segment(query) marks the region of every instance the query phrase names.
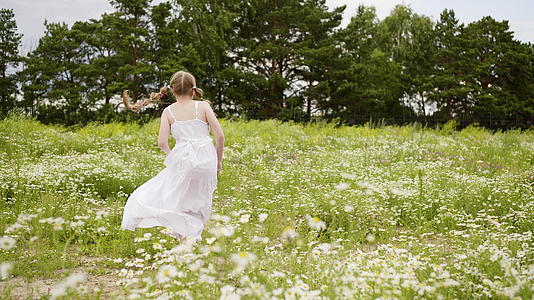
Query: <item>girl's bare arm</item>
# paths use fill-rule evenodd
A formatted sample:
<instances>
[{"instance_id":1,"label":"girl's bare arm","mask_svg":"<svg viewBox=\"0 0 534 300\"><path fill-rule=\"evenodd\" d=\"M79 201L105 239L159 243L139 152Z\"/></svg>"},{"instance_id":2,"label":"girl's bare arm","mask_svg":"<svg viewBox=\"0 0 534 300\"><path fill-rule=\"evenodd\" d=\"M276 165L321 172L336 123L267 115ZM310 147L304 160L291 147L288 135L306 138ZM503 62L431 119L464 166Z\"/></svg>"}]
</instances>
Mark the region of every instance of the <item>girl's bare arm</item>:
<instances>
[{"instance_id":1,"label":"girl's bare arm","mask_svg":"<svg viewBox=\"0 0 534 300\"><path fill-rule=\"evenodd\" d=\"M205 112L206 117L207 121L210 126L216 141L216 146L218 162L218 170L219 172L221 167L223 158L224 138L224 134L222 128L211 107L208 102L204 102Z\"/></svg>"},{"instance_id":2,"label":"girl's bare arm","mask_svg":"<svg viewBox=\"0 0 534 300\"><path fill-rule=\"evenodd\" d=\"M167 109L164 109L161 117L159 133L158 138L158 145L161 150L168 155L171 151L170 146L169 148L168 137L170 132L170 128L169 115L167 111Z\"/></svg>"}]
</instances>

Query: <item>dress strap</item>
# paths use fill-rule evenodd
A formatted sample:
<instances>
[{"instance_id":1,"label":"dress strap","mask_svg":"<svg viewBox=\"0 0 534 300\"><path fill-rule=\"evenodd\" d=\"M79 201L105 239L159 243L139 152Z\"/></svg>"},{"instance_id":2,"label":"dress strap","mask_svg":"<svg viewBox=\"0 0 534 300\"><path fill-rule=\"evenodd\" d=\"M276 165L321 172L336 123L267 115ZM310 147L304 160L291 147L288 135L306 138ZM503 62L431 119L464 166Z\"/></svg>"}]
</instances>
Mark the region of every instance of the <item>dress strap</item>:
<instances>
[{"instance_id":1,"label":"dress strap","mask_svg":"<svg viewBox=\"0 0 534 300\"><path fill-rule=\"evenodd\" d=\"M198 119L198 101L195 101L195 119Z\"/></svg>"},{"instance_id":2,"label":"dress strap","mask_svg":"<svg viewBox=\"0 0 534 300\"><path fill-rule=\"evenodd\" d=\"M175 122L176 120L174 116L171 111L170 107L167 107L167 109L174 120Z\"/></svg>"}]
</instances>

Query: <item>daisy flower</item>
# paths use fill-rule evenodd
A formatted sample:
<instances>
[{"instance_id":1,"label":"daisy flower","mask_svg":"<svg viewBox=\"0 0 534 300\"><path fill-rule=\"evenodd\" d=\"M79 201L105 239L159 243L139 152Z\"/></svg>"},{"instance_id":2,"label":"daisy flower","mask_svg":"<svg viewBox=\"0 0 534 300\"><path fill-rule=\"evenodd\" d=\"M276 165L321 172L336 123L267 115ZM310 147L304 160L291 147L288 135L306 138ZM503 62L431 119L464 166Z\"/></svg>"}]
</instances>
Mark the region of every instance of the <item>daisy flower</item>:
<instances>
[{"instance_id":1,"label":"daisy flower","mask_svg":"<svg viewBox=\"0 0 534 300\"><path fill-rule=\"evenodd\" d=\"M0 249L6 250L10 250L11 249L15 246L16 242L17 241L13 238L8 236L4 236L0 238Z\"/></svg>"},{"instance_id":2,"label":"daisy flower","mask_svg":"<svg viewBox=\"0 0 534 300\"><path fill-rule=\"evenodd\" d=\"M326 229L326 225L320 218L316 217L308 217L308 224L312 229L320 231Z\"/></svg>"},{"instance_id":3,"label":"daisy flower","mask_svg":"<svg viewBox=\"0 0 534 300\"><path fill-rule=\"evenodd\" d=\"M158 273L156 277L157 281L160 283L164 283L170 280L178 274L178 272L175 266L171 265L162 265L159 269Z\"/></svg>"}]
</instances>

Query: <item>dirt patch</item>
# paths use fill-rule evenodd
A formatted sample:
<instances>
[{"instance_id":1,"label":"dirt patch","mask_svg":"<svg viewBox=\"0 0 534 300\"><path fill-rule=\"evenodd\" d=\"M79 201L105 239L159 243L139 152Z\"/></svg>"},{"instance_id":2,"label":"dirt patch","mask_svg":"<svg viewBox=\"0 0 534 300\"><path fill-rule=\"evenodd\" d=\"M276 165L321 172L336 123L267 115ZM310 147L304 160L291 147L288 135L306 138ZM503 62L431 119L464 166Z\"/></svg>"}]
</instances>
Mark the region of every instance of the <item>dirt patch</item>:
<instances>
[{"instance_id":1,"label":"dirt patch","mask_svg":"<svg viewBox=\"0 0 534 300\"><path fill-rule=\"evenodd\" d=\"M49 295L51 290L57 282L58 282L62 279L37 279L29 282L25 278L17 277L0 283L1 296L11 296L12 299L39 299L44 296ZM76 268L69 271L73 273L78 272L85 272L87 275L86 279L81 285L89 295L96 295L100 293L101 298L108 299L119 295L122 291L121 287L117 285L118 275L111 270L107 274L99 275L92 275L82 268Z\"/></svg>"}]
</instances>

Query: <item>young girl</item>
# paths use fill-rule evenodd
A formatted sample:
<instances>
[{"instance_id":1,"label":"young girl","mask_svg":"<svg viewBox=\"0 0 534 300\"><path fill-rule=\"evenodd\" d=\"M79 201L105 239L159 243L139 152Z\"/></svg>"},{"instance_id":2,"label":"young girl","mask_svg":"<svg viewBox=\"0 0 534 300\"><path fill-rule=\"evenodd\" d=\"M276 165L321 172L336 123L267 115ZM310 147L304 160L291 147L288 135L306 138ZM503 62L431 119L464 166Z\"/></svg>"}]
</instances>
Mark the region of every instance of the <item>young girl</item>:
<instances>
[{"instance_id":1,"label":"young girl","mask_svg":"<svg viewBox=\"0 0 534 300\"><path fill-rule=\"evenodd\" d=\"M158 226L166 227L169 233L177 238L182 242L189 237L198 241L211 212L212 197L217 184L217 176L221 170L224 139L223 131L209 103L204 101L196 101L192 98L196 96L202 97L202 90L196 87L195 78L189 72L179 71L172 76L169 86L160 90L165 94L171 91L177 101L164 109L161 118L158 141L159 148L167 154L165 161L166 168L139 187L130 195L125 206L121 228L134 231L136 227L144 228ZM169 148L168 139L169 132L175 138L176 143L172 150ZM209 133L210 127L217 143L215 147Z\"/></svg>"}]
</instances>

